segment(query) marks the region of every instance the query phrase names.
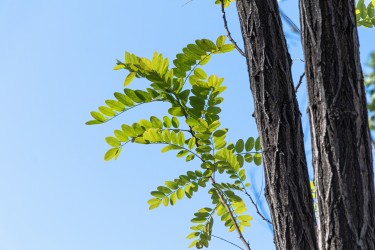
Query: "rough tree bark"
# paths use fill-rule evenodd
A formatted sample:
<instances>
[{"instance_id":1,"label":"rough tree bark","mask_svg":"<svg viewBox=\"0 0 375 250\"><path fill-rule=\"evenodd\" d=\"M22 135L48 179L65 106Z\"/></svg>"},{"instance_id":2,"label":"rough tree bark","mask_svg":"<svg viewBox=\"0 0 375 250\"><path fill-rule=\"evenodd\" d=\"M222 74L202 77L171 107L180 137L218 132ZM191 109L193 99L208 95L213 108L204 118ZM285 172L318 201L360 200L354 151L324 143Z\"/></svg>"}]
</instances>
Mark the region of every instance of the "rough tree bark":
<instances>
[{"instance_id":1,"label":"rough tree bark","mask_svg":"<svg viewBox=\"0 0 375 250\"><path fill-rule=\"evenodd\" d=\"M309 111L313 152L313 162L318 202L318 234L319 249L375 249L375 213L374 180L370 137L368 123L365 93L359 55L359 45L356 26L354 0L300 0L300 9L303 46L305 55L305 69L307 78L309 98Z\"/></svg>"},{"instance_id":2,"label":"rough tree bark","mask_svg":"<svg viewBox=\"0 0 375 250\"><path fill-rule=\"evenodd\" d=\"M277 0L237 0L237 7L244 41L251 88L255 105L255 117L262 144L266 183L265 195L270 208L275 234L274 238L277 249L283 249L287 250L296 249L306 250L311 249L317 249L315 230L314 212L306 162L300 114L295 94L291 73L291 60L289 56L280 18Z\"/></svg>"}]
</instances>

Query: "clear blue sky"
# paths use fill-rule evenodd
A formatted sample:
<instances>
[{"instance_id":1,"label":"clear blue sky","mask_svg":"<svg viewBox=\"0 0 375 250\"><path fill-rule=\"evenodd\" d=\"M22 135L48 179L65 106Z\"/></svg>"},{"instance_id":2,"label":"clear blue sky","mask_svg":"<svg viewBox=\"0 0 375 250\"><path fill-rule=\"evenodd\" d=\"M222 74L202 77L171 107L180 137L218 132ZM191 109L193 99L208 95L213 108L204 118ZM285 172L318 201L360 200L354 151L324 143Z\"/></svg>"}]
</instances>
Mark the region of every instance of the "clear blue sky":
<instances>
[{"instance_id":1,"label":"clear blue sky","mask_svg":"<svg viewBox=\"0 0 375 250\"><path fill-rule=\"evenodd\" d=\"M185 0L136 1L116 0L101 1L41 0L1 0L0 5L0 111L2 118L0 134L0 250L120 250L135 249L139 250L158 249L168 250L187 249L189 241L184 238L189 232L190 220L196 210L210 204L204 192L193 199L180 201L176 206L149 211L147 203L149 192L166 180L171 179L186 171L191 166L175 158L173 154L160 154L160 148L129 145L117 161L104 162L103 155L107 148L104 138L109 135L123 123L131 123L155 114L163 116L165 106L153 105L129 112L115 121L101 126L85 126L84 122L90 119L89 113L122 88L125 71L112 71L116 59L122 59L125 50L144 56L151 56L155 49L172 58L181 48L199 38L215 39L224 32L220 10L212 1L195 0L184 6ZM222 117L224 126L231 128L229 138L233 140L243 137L256 136L257 132L251 115L252 109L247 72L244 59L234 51L230 54L215 57L205 69L209 72L225 77L226 90ZM253 225L244 233L254 249L274 249L271 229L250 210L254 218ZM375 31L361 28L360 35L362 61L374 49ZM248 175L253 181L253 191L262 190L262 168L251 165L248 169ZM298 24L297 0L289 0L281 4L285 12ZM234 36L241 43L237 16L233 7L228 12L229 24ZM288 34L292 58L302 58L298 36ZM228 234L218 219L213 233L241 245L234 233ZM300 104L306 126L306 91L303 86L299 92ZM237 249L213 238L210 250ZM303 71L303 64L295 59L293 70L296 80ZM145 82L138 81L133 84L145 86ZM305 144L309 152L309 140Z\"/></svg>"}]
</instances>

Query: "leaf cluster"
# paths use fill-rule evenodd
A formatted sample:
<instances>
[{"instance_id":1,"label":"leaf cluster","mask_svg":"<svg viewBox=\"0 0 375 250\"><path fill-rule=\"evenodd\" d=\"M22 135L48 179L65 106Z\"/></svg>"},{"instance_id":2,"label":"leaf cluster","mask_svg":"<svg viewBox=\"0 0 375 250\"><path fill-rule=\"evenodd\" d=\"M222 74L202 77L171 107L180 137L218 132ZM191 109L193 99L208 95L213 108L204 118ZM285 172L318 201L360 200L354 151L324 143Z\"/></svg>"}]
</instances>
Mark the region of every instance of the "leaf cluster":
<instances>
[{"instance_id":1,"label":"leaf cluster","mask_svg":"<svg viewBox=\"0 0 375 250\"><path fill-rule=\"evenodd\" d=\"M117 159L125 145L129 143L162 145L161 153L175 151L178 158L183 158L187 161L199 159L201 170L189 171L172 180L167 181L150 193L152 197L148 202L150 210L157 208L162 204L174 206L177 202L185 197L192 198L194 193L209 186L208 192L211 197L212 207L204 208L195 213L192 222L196 224L190 228L194 231L187 238L194 239L191 245L197 248L208 247L211 235L215 211L229 231L236 230L242 232L245 226L250 226L251 217L245 214L246 210L245 203L237 193L243 192L251 184L245 183L246 177L245 163L254 163L259 166L262 161L261 149L259 139L251 137L246 140L240 139L235 143L226 142L227 128L222 128L220 122L221 104L225 99L220 95L227 89L222 84L224 79L214 75L208 75L201 67L210 60L212 55L230 52L234 49L234 45L225 43L225 36L219 36L215 42L207 39L196 40L194 44L188 44L176 57L173 61L173 66L169 67L169 60L161 54L155 52L152 59L145 58L126 52L123 62L118 61L114 69L128 71L124 83L124 91L114 93L115 99L105 101L106 106L100 106L97 111L91 112L92 119L85 124L91 125L105 123L129 110L147 103L161 101L170 104L166 110L168 114L160 118L155 116L130 124L122 124L121 128L114 130L114 135L106 137L106 141L110 148L104 155L105 160ZM127 87L136 78L146 79L150 83L147 89L131 89ZM216 183L215 173L225 174L230 182Z\"/></svg>"},{"instance_id":2,"label":"leaf cluster","mask_svg":"<svg viewBox=\"0 0 375 250\"><path fill-rule=\"evenodd\" d=\"M370 28L375 26L375 9L374 11L375 5L375 0L371 0L371 1L366 7L364 0L360 0L357 2L356 9L356 18L357 24L358 26L362 26Z\"/></svg>"}]
</instances>

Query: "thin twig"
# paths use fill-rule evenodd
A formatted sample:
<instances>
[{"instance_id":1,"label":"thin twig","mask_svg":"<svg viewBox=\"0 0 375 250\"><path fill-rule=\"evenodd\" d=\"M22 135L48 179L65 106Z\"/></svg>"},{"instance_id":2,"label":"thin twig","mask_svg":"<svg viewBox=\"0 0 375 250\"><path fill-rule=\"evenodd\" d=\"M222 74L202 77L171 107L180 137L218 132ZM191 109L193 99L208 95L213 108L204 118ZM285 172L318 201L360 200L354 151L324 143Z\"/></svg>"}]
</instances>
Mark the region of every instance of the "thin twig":
<instances>
[{"instance_id":1,"label":"thin twig","mask_svg":"<svg viewBox=\"0 0 375 250\"><path fill-rule=\"evenodd\" d=\"M181 6L183 7L193 1L194 0L190 0L188 1Z\"/></svg>"},{"instance_id":2,"label":"thin twig","mask_svg":"<svg viewBox=\"0 0 375 250\"><path fill-rule=\"evenodd\" d=\"M257 205L254 201L252 197L247 191L246 189L243 189L245 194L248 196L255 208L256 209L256 213L265 221L272 225L272 222L263 216L259 210Z\"/></svg>"},{"instance_id":3,"label":"thin twig","mask_svg":"<svg viewBox=\"0 0 375 250\"><path fill-rule=\"evenodd\" d=\"M305 75L305 71L300 77L299 81L295 89L295 93L296 93L301 84L303 79Z\"/></svg>"},{"instance_id":4,"label":"thin twig","mask_svg":"<svg viewBox=\"0 0 375 250\"><path fill-rule=\"evenodd\" d=\"M246 250L251 250L249 243L246 241L243 235L231 210L228 204L226 203L222 194L219 190L215 188L217 194L222 204L226 209L228 212L230 216L236 231L237 231L239 237L241 241L242 241L246 248ZM185 117L186 119L189 117L180 100L178 96L175 96L177 100L179 105L182 109ZM211 175L209 178L214 187L216 183L214 178ZM189 126L190 128L190 132L192 135L192 136L196 138L195 135L194 131L193 131L191 126ZM202 158L198 156L202 162L206 162ZM199 147L198 140L196 142L196 146Z\"/></svg>"},{"instance_id":5,"label":"thin twig","mask_svg":"<svg viewBox=\"0 0 375 250\"><path fill-rule=\"evenodd\" d=\"M249 243L246 241L238 225L237 224L236 219L234 216L232 211L227 203L224 199L222 193L217 189L215 189L218 196L222 204L226 209L227 210L235 228L241 241L242 241L245 246L247 250L251 250ZM215 182L213 178L211 176L210 178L212 184L215 184Z\"/></svg>"},{"instance_id":6,"label":"thin twig","mask_svg":"<svg viewBox=\"0 0 375 250\"><path fill-rule=\"evenodd\" d=\"M264 182L263 173L264 171L262 167L262 179L261 188L260 188L256 203L257 205L258 203L259 202L263 187Z\"/></svg>"},{"instance_id":7,"label":"thin twig","mask_svg":"<svg viewBox=\"0 0 375 250\"><path fill-rule=\"evenodd\" d=\"M298 60L304 63L304 60L300 58L292 58L293 61Z\"/></svg>"},{"instance_id":8,"label":"thin twig","mask_svg":"<svg viewBox=\"0 0 375 250\"><path fill-rule=\"evenodd\" d=\"M224 23L224 27L227 33L227 36L232 43L240 54L245 57L245 54L241 48L240 48L232 37L228 27L226 16L225 7L224 9L224 4L223 0L221 0L221 9Z\"/></svg>"},{"instance_id":9,"label":"thin twig","mask_svg":"<svg viewBox=\"0 0 375 250\"><path fill-rule=\"evenodd\" d=\"M235 246L240 249L245 250L243 248L225 239L211 234L211 236L217 238L230 244Z\"/></svg>"},{"instance_id":10,"label":"thin twig","mask_svg":"<svg viewBox=\"0 0 375 250\"><path fill-rule=\"evenodd\" d=\"M301 33L299 28L298 27L284 12L279 8L279 12L281 16L288 24L289 25L291 26L293 32L301 34L299 33Z\"/></svg>"}]
</instances>

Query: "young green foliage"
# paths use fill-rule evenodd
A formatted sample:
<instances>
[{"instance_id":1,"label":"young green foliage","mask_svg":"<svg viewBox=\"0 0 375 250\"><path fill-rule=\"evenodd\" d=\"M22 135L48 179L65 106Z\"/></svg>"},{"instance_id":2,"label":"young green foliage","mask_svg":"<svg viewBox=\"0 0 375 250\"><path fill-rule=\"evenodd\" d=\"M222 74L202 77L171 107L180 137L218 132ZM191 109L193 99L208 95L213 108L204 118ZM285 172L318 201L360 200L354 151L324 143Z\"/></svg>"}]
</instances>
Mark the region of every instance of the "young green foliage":
<instances>
[{"instance_id":1,"label":"young green foliage","mask_svg":"<svg viewBox=\"0 0 375 250\"><path fill-rule=\"evenodd\" d=\"M375 9L374 11L375 5L375 0L371 0L371 2L366 6L364 0L360 0L357 2L356 9L356 18L357 24L358 26L362 26L370 28L375 26Z\"/></svg>"},{"instance_id":2,"label":"young green foliage","mask_svg":"<svg viewBox=\"0 0 375 250\"><path fill-rule=\"evenodd\" d=\"M230 4L236 0L215 0L215 4L220 5L223 3L225 8L229 7Z\"/></svg>"},{"instance_id":3,"label":"young green foliage","mask_svg":"<svg viewBox=\"0 0 375 250\"><path fill-rule=\"evenodd\" d=\"M194 231L187 237L194 240L189 246L199 248L208 247L211 236L215 212L221 219L230 232L236 230L241 234L245 227L250 225L251 216L245 214L246 208L244 201L238 194L244 192L250 184L246 182L246 172L244 164L254 162L257 166L261 165L260 141L251 137L245 141L240 138L235 144L229 143L225 140L228 129L222 128L220 122L221 104L224 100L221 95L226 88L222 84L224 79L213 75L209 75L200 67L209 61L212 55L229 52L235 48L232 44L225 44L225 36L220 36L215 43L207 39L196 40L194 44L187 45L176 57L173 61L174 68L169 68L169 60L156 51L151 60L126 52L124 62L118 61L114 69L119 70L123 69L129 72L124 81L124 86L128 86L136 78L142 78L150 81L150 86L144 90L125 88L122 93L118 92L114 94L116 100L107 100L105 105L90 113L95 120L88 121L87 125L100 124L106 122L123 113L142 104L158 101L169 103L170 107L165 111L170 115L161 117L152 116L148 119L143 119L132 124L124 124L118 129L114 130L114 135L107 137L106 141L110 148L105 154L104 160L117 159L122 149L127 143L150 144L164 145L160 152L175 151L178 158L184 158L187 162L199 158L201 170L189 171L173 180L166 181L151 192L152 198L148 200L150 210L157 208L162 204L174 206L177 202L185 197L192 198L194 193L207 187L211 198L213 208L204 208L198 211L192 221L196 225L190 228ZM229 182L216 183L215 173L226 175ZM227 5L232 1L226 1Z\"/></svg>"}]
</instances>

